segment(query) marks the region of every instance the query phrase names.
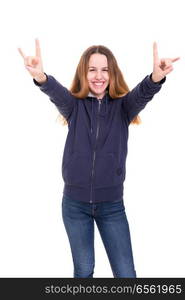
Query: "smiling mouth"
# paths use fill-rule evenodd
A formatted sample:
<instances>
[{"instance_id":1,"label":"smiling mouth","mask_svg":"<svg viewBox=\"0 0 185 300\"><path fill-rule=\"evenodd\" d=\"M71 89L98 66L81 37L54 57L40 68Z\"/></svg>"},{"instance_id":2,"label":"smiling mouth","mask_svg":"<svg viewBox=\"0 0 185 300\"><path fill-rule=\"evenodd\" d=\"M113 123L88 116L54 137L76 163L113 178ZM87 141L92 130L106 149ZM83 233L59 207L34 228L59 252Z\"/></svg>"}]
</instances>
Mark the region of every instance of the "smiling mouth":
<instances>
[{"instance_id":1,"label":"smiling mouth","mask_svg":"<svg viewBox=\"0 0 185 300\"><path fill-rule=\"evenodd\" d=\"M99 87L103 86L104 82L96 82L98 83L94 82L92 84L98 87Z\"/></svg>"}]
</instances>

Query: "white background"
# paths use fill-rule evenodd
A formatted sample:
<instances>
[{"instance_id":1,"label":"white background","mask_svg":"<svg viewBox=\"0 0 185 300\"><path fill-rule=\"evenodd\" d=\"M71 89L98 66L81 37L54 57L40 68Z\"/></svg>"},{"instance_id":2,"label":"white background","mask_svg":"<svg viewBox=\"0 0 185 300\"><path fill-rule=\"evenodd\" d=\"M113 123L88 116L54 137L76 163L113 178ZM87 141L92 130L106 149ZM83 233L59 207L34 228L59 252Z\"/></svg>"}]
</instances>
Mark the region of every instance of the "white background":
<instances>
[{"instance_id":1,"label":"white background","mask_svg":"<svg viewBox=\"0 0 185 300\"><path fill-rule=\"evenodd\" d=\"M143 122L140 126L130 126L129 149L127 160L127 173L124 199L130 227L137 277L185 277L185 240L184 236L185 220L184 216L185 206L185 185L184 178L185 160L184 125L185 107L184 84L184 61L185 45L184 30L185 26L183 0L167 1L130 0L126 1L90 0L16 1L1 1L0 19L1 41L1 56L0 73L1 91L0 128L1 132L0 183L0 277L73 277L73 266L68 240L61 217L61 205L63 186L61 171L62 156L68 128L57 122L58 111L45 95L33 84L32 79L24 67L22 59L16 48L20 46L26 55L34 55L35 49L34 38L40 39L45 72L54 76L65 86L69 88L82 52L88 47L94 44L102 44L111 49L115 56L128 84L131 89L148 74L152 72L152 43L157 40L160 57L182 57L174 66L174 71L169 75L161 90L140 114ZM110 266L97 228L95 238L96 262L94 277L113 277Z\"/></svg>"}]
</instances>

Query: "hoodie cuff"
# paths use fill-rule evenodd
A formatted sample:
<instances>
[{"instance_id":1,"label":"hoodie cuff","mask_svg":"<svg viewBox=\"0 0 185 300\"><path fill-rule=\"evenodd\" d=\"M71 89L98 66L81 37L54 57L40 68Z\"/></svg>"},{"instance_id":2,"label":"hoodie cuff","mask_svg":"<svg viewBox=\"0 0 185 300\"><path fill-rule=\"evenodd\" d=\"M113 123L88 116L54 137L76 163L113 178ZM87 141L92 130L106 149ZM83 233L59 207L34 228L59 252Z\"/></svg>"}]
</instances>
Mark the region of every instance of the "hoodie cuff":
<instances>
[{"instance_id":1,"label":"hoodie cuff","mask_svg":"<svg viewBox=\"0 0 185 300\"><path fill-rule=\"evenodd\" d=\"M48 80L48 76L44 71L44 73L46 76L46 81L43 83L42 84L38 82L33 78L33 81L36 86L44 86L44 84L46 84Z\"/></svg>"},{"instance_id":2,"label":"hoodie cuff","mask_svg":"<svg viewBox=\"0 0 185 300\"><path fill-rule=\"evenodd\" d=\"M155 82L152 80L152 74L151 72L150 76L149 76L151 81L155 84L163 84L166 80L166 75L161 81Z\"/></svg>"}]
</instances>

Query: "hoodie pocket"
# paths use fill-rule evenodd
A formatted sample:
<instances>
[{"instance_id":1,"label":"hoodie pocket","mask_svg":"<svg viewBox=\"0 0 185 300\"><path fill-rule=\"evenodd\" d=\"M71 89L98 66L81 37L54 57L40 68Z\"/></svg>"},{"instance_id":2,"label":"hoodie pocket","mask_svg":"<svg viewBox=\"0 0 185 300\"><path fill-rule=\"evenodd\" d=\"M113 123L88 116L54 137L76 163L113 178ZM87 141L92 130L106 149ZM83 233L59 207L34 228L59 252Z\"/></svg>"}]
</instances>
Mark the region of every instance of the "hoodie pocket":
<instances>
[{"instance_id":1,"label":"hoodie pocket","mask_svg":"<svg viewBox=\"0 0 185 300\"><path fill-rule=\"evenodd\" d=\"M63 178L65 183L71 185L84 186L82 187L89 185L90 183L90 179L91 161L92 161L89 155L83 154L76 152L74 152L69 159L69 161L64 166L62 170L62 172Z\"/></svg>"},{"instance_id":2,"label":"hoodie pocket","mask_svg":"<svg viewBox=\"0 0 185 300\"><path fill-rule=\"evenodd\" d=\"M96 158L95 169L95 174L94 181L95 187L102 187L111 186L115 185L119 183L118 180L119 177L116 172L117 168L117 162L116 158L115 153L106 153L102 155L97 154Z\"/></svg>"}]
</instances>

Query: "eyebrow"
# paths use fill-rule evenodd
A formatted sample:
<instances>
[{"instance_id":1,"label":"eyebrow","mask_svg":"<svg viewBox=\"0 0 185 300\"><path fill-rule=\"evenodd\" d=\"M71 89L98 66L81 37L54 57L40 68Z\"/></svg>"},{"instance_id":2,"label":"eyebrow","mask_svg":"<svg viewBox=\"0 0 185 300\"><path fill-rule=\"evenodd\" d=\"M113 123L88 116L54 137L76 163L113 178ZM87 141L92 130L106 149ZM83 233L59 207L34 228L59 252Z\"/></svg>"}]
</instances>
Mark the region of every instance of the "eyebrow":
<instances>
[{"instance_id":1,"label":"eyebrow","mask_svg":"<svg viewBox=\"0 0 185 300\"><path fill-rule=\"evenodd\" d=\"M93 66L89 66L89 68L95 68L95 69L97 68ZM102 69L107 68L108 70L108 67L102 67Z\"/></svg>"}]
</instances>

